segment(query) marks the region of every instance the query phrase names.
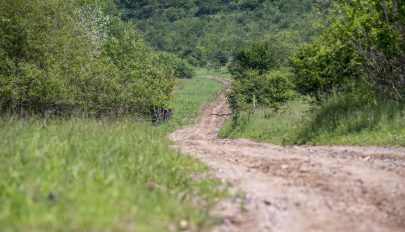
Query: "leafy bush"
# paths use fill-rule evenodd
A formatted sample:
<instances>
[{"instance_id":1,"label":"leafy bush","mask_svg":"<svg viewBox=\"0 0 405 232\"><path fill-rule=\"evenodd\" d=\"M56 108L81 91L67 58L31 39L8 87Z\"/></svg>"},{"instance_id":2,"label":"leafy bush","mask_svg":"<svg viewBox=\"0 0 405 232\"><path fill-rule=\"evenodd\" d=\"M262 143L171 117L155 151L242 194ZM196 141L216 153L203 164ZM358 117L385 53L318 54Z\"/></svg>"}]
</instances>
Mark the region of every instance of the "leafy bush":
<instances>
[{"instance_id":1,"label":"leafy bush","mask_svg":"<svg viewBox=\"0 0 405 232\"><path fill-rule=\"evenodd\" d=\"M277 70L275 71L270 71L261 75L256 71L249 71L240 76L239 78L233 82L230 93L228 95L229 101L232 108L238 111L253 107L255 105L268 106L275 109L280 108L284 103L293 98L295 94L293 90L292 79L293 74L287 70Z\"/></svg>"},{"instance_id":2,"label":"leafy bush","mask_svg":"<svg viewBox=\"0 0 405 232\"><path fill-rule=\"evenodd\" d=\"M292 51L291 44L287 42L287 41L291 35L288 33L283 33L275 36L270 37L265 40L257 42L247 44L247 45L239 49L234 53L232 61L229 66L229 71L237 78L244 73L250 70L257 70L260 75L269 70L277 69L284 65L287 58Z\"/></svg>"},{"instance_id":3,"label":"leafy bush","mask_svg":"<svg viewBox=\"0 0 405 232\"><path fill-rule=\"evenodd\" d=\"M377 95L399 101L405 101L405 80L404 76L405 64L405 34L403 27L405 20L405 2L395 0L384 1L374 0L364 0L348 1L340 0L335 7L330 20L330 25L313 43L304 46L292 60L296 76L297 91L317 97L323 93L330 93L331 88L339 89L355 82L363 82L371 88Z\"/></svg>"},{"instance_id":4,"label":"leafy bush","mask_svg":"<svg viewBox=\"0 0 405 232\"><path fill-rule=\"evenodd\" d=\"M175 68L175 76L178 78L185 78L189 79L193 77L195 74L195 68L186 62L180 59L179 58Z\"/></svg>"},{"instance_id":5,"label":"leafy bush","mask_svg":"<svg viewBox=\"0 0 405 232\"><path fill-rule=\"evenodd\" d=\"M178 56L169 53L163 52L159 55L162 62L167 68L169 70L173 70L174 72L175 77L181 79L191 79L196 73L195 68L186 61L177 57Z\"/></svg>"},{"instance_id":6,"label":"leafy bush","mask_svg":"<svg viewBox=\"0 0 405 232\"><path fill-rule=\"evenodd\" d=\"M0 0L2 11L0 18L0 108L1 113L8 112L49 114L119 115L125 115L129 114L142 115L148 114L151 108L165 107L170 99L174 82L173 75L164 68L153 50L145 46L140 35L134 30L132 25L122 22L115 12L114 7L109 1L94 1L90 0L76 1L48 0L48 1Z\"/></svg>"},{"instance_id":7,"label":"leafy bush","mask_svg":"<svg viewBox=\"0 0 405 232\"><path fill-rule=\"evenodd\" d=\"M356 58L354 51L350 47L333 43L331 44L323 40L331 41L332 38L327 38L321 37L311 44L304 44L297 53L292 56L291 62L295 75L294 82L296 91L304 95L308 95L318 100L326 94L330 94L333 91L341 90L348 86L360 81L364 74L360 68L359 62Z\"/></svg>"}]
</instances>

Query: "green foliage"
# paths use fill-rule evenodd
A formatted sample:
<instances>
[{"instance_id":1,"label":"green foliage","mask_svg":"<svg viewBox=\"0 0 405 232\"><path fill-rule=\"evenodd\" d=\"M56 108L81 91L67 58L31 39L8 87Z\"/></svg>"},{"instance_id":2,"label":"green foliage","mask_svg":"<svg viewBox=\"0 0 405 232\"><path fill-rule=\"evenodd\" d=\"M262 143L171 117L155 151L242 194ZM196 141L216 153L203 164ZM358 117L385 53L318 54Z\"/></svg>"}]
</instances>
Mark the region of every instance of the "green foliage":
<instances>
[{"instance_id":1,"label":"green foliage","mask_svg":"<svg viewBox=\"0 0 405 232\"><path fill-rule=\"evenodd\" d=\"M265 40L248 44L241 48L236 50L236 52L234 53L232 61L228 68L231 74L233 74L236 79L239 79L239 76L248 71L252 70L256 70L260 75L267 71L277 69L284 65L288 57L293 51L292 42L288 40L293 36L289 33L281 33L274 36L269 37L265 39Z\"/></svg>"},{"instance_id":2,"label":"green foliage","mask_svg":"<svg viewBox=\"0 0 405 232\"><path fill-rule=\"evenodd\" d=\"M278 144L289 144L295 142L295 138L301 127L302 121L308 116L308 112L310 109L310 105L305 99L295 99L284 104L282 110L275 110L268 107L259 107L251 111L247 111L241 112L237 115L237 119L233 118L226 121L219 133L220 138L248 138Z\"/></svg>"},{"instance_id":3,"label":"green foliage","mask_svg":"<svg viewBox=\"0 0 405 232\"><path fill-rule=\"evenodd\" d=\"M0 107L1 113L8 112L51 114L119 115L144 115L149 113L151 108L166 107L171 97L171 93L175 82L172 74L163 67L154 51L145 45L140 35L135 31L133 25L120 21L113 4L109 1L97 0L70 1L54 0L45 1L1 0L2 12L0 19Z\"/></svg>"},{"instance_id":4,"label":"green foliage","mask_svg":"<svg viewBox=\"0 0 405 232\"><path fill-rule=\"evenodd\" d=\"M243 110L247 110L257 105L268 106L277 109L283 104L294 97L293 75L287 68L283 68L287 63L287 58L293 51L292 47L291 34L285 32L277 35L269 37L265 40L259 42L251 43L235 52L233 59L229 67L230 72L233 76L235 80L232 84L231 90L228 96L230 104L236 114Z\"/></svg>"},{"instance_id":5,"label":"green foliage","mask_svg":"<svg viewBox=\"0 0 405 232\"><path fill-rule=\"evenodd\" d=\"M167 70L173 70L174 72L175 77L179 79L191 79L196 73L195 68L187 62L184 60L177 57L176 55L164 52L161 52L159 55L161 62L165 65Z\"/></svg>"},{"instance_id":6,"label":"green foliage","mask_svg":"<svg viewBox=\"0 0 405 232\"><path fill-rule=\"evenodd\" d=\"M363 69L367 74L366 82L370 85L377 94L397 100L405 102L405 79L404 75L405 65L405 32L404 28L405 20L405 2L400 0L379 1L375 0L368 1L362 0L358 0L348 2L342 1L344 17L336 22L340 24L342 28L350 33L347 43L353 47L362 62Z\"/></svg>"},{"instance_id":7,"label":"green foliage","mask_svg":"<svg viewBox=\"0 0 405 232\"><path fill-rule=\"evenodd\" d=\"M369 97L364 97L357 93L350 92L331 97L320 105L315 107L307 101L299 100L298 99L285 104L282 110L275 111L269 108L259 108L253 111L239 113L237 120L233 119L227 120L220 132L220 137L243 138L248 138L278 144L312 144L359 145L405 146L405 106L394 101L378 100L370 101Z\"/></svg>"},{"instance_id":8,"label":"green foliage","mask_svg":"<svg viewBox=\"0 0 405 232\"><path fill-rule=\"evenodd\" d=\"M258 43L239 49L229 67L236 77L230 95L230 103L235 111L232 120L228 121L221 133L222 136L247 137L279 143L373 144L384 145L404 145L404 107L405 81L404 77L405 63L405 34L403 28L405 20L405 5L403 1L356 0L352 1L341 0L336 2L320 35L309 43L303 44L296 53L284 55L280 50L280 44L273 47ZM287 85L283 82L277 82L269 86L275 86L279 90L288 90L293 87L296 92L311 97L311 106L299 108L296 103L286 103L291 98L278 98L265 93L274 93L274 88L262 87L268 85L263 74L281 67L288 67L294 74L286 74L293 83ZM251 109L254 101L263 102L268 108ZM280 102L275 107L271 102ZM297 113L296 109L303 110ZM285 43L292 45L297 43ZM282 54L281 58L276 56Z\"/></svg>"},{"instance_id":9,"label":"green foliage","mask_svg":"<svg viewBox=\"0 0 405 232\"><path fill-rule=\"evenodd\" d=\"M214 69L202 68L198 68L196 74L198 76L205 76L218 77L227 78L231 78L232 76L226 68L222 68L218 70Z\"/></svg>"},{"instance_id":10,"label":"green foliage","mask_svg":"<svg viewBox=\"0 0 405 232\"><path fill-rule=\"evenodd\" d=\"M126 119L119 120L77 119L47 120L32 118L24 120L2 116L0 124L0 231L133 231L148 232L176 230L202 230L208 227L214 220L207 214L214 201L225 194L220 181L203 177L207 168L199 162L181 154L170 148L170 142L166 139L169 132L193 119L200 105L223 86L214 80L201 78L179 80L171 106L174 110L174 119L157 127L145 122ZM180 225L181 220L187 220L189 226L183 229ZM199 179L194 177L196 173L201 174Z\"/></svg>"},{"instance_id":11,"label":"green foliage","mask_svg":"<svg viewBox=\"0 0 405 232\"><path fill-rule=\"evenodd\" d=\"M195 69L191 65L186 62L182 60L179 60L179 62L176 67L175 72L176 77L181 78L188 78L188 79L192 78L195 74Z\"/></svg>"},{"instance_id":12,"label":"green foliage","mask_svg":"<svg viewBox=\"0 0 405 232\"><path fill-rule=\"evenodd\" d=\"M212 68L218 68L228 63L234 50L240 47L247 41L258 41L269 35L275 34L281 31L287 30L296 32L296 38L301 41L305 41L315 33L319 15L323 16L329 5L329 0L283 0L279 1L267 0L212 0L208 1L196 0L184 0L178 1L156 0L152 1L142 0L135 1L123 0L117 0L124 13L124 19L135 21L139 29L144 32L148 42L155 47L162 50L175 53L181 57L191 60L193 65L208 66Z\"/></svg>"},{"instance_id":13,"label":"green foliage","mask_svg":"<svg viewBox=\"0 0 405 232\"><path fill-rule=\"evenodd\" d=\"M318 97L324 93L330 93L330 89L340 89L348 84L361 81L365 83L379 96L404 101L405 85L404 73L405 67L405 34L403 28L403 24L405 20L405 6L403 1L392 0L388 1L368 0L345 1L341 0L335 7L330 20L330 26L324 30L320 37L311 44L304 46L292 60L297 78L296 82L298 92Z\"/></svg>"},{"instance_id":14,"label":"green foliage","mask_svg":"<svg viewBox=\"0 0 405 232\"><path fill-rule=\"evenodd\" d=\"M202 103L212 100L211 97L217 92L222 90L223 86L221 83L210 77L205 76L197 76L190 79L179 79L174 90L174 101L171 102L170 107L173 109L174 113L170 124L174 124L176 126L182 126L188 123L192 123L192 120L197 116L198 110ZM169 124L164 124L161 126L166 126Z\"/></svg>"},{"instance_id":15,"label":"green foliage","mask_svg":"<svg viewBox=\"0 0 405 232\"><path fill-rule=\"evenodd\" d=\"M293 86L291 81L293 74L287 70L278 70L274 71L269 71L266 73L260 75L257 71L249 71L232 83L231 90L228 95L229 103L234 110L238 111L251 108L256 105L267 106L276 109L280 108L283 104L292 99L294 96Z\"/></svg>"},{"instance_id":16,"label":"green foliage","mask_svg":"<svg viewBox=\"0 0 405 232\"><path fill-rule=\"evenodd\" d=\"M372 145L395 145L404 146L405 124L405 106L397 102L390 100L378 100L370 101L369 95L361 95L357 92L350 92L338 95L330 98L314 111L305 122L296 137L295 142L298 143L324 144L349 144Z\"/></svg>"},{"instance_id":17,"label":"green foliage","mask_svg":"<svg viewBox=\"0 0 405 232\"><path fill-rule=\"evenodd\" d=\"M329 94L333 91L341 90L348 86L360 81L364 75L360 67L359 61L356 60L354 51L349 47L343 44L339 44L338 42L330 44L329 42L336 39L336 37L332 35L325 38L319 38L311 44L304 44L301 48L291 59L292 66L295 74L294 84L297 91L302 94L311 96L319 100L326 94Z\"/></svg>"}]
</instances>

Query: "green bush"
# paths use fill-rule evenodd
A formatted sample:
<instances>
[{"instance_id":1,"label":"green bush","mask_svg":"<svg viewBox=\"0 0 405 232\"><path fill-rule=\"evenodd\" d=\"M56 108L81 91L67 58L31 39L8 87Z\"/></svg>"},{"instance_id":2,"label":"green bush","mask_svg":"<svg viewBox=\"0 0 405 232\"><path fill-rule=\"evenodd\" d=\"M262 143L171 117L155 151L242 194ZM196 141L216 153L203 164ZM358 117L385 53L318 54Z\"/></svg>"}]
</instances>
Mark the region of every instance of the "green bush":
<instances>
[{"instance_id":1,"label":"green bush","mask_svg":"<svg viewBox=\"0 0 405 232\"><path fill-rule=\"evenodd\" d=\"M344 45L330 44L324 40L330 41L329 38L320 37L311 44L304 44L297 53L292 56L291 62L295 76L294 83L296 91L304 95L308 95L318 100L319 100L325 95L332 93L332 91L342 90L348 86L360 81L364 75L357 60L354 52L351 48Z\"/></svg>"},{"instance_id":2,"label":"green bush","mask_svg":"<svg viewBox=\"0 0 405 232\"><path fill-rule=\"evenodd\" d=\"M403 75L405 67L405 34L403 28L405 20L405 6L404 1L392 0L387 1L371 0L364 0L346 1L342 0L337 2L331 15L328 27L323 30L320 36L308 45L304 45L292 60L296 76L296 83L297 91L319 98L324 93L330 94L332 89L344 89L348 85L360 82L366 83L373 92L380 97L394 99L398 101L405 101L405 80Z\"/></svg>"},{"instance_id":3,"label":"green bush","mask_svg":"<svg viewBox=\"0 0 405 232\"><path fill-rule=\"evenodd\" d=\"M270 71L260 75L258 71L249 71L245 73L232 83L231 90L228 96L231 107L237 111L247 109L257 105L270 107L274 109L279 109L283 104L292 99L295 95L292 82L293 74L285 69L280 70Z\"/></svg>"},{"instance_id":4,"label":"green bush","mask_svg":"<svg viewBox=\"0 0 405 232\"><path fill-rule=\"evenodd\" d=\"M287 33L281 33L275 36L272 36L264 40L257 42L249 43L243 47L236 50L237 51L233 54L233 58L228 68L231 74L233 74L235 78L239 78L239 76L250 70L257 70L259 74L263 74L265 72L269 70L277 69L283 66L288 56L292 53L292 49L291 44L287 42L290 38L291 34Z\"/></svg>"},{"instance_id":5,"label":"green bush","mask_svg":"<svg viewBox=\"0 0 405 232\"><path fill-rule=\"evenodd\" d=\"M167 68L169 70L173 70L174 72L175 77L179 79L191 79L196 73L195 68L186 61L177 57L176 55L164 52L161 52L159 56L162 62Z\"/></svg>"},{"instance_id":6,"label":"green bush","mask_svg":"<svg viewBox=\"0 0 405 232\"><path fill-rule=\"evenodd\" d=\"M186 62L180 59L179 58L177 65L176 63L175 72L175 76L178 78L185 78L189 79L193 77L194 76L196 72L195 73L195 68Z\"/></svg>"},{"instance_id":7,"label":"green bush","mask_svg":"<svg viewBox=\"0 0 405 232\"><path fill-rule=\"evenodd\" d=\"M145 45L140 35L134 29L133 25L122 22L116 12L112 3L106 0L93 1L91 0L75 1L49 0L49 1L0 0L2 11L0 19L0 112L51 114L110 115L146 115L154 108L167 106L174 84L174 77L158 59L156 53Z\"/></svg>"}]
</instances>

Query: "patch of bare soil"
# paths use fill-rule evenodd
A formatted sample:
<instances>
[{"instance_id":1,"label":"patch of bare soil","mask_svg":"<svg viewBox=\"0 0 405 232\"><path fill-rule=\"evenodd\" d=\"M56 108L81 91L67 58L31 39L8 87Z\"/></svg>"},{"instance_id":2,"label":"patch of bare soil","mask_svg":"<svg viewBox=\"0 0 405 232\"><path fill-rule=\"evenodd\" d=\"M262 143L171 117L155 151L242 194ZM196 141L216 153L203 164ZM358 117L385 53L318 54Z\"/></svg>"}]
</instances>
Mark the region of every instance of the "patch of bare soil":
<instances>
[{"instance_id":1,"label":"patch of bare soil","mask_svg":"<svg viewBox=\"0 0 405 232\"><path fill-rule=\"evenodd\" d=\"M214 232L230 231L245 232L284 231L292 232L311 231L347 231L382 232L405 231L405 148L364 147L348 146L283 146L259 143L244 139L218 139L217 134L226 117L231 113L225 95L221 92L212 104L202 107L199 117L195 124L176 131L169 138L175 142L176 148L203 161L211 167L217 177L230 182L235 188L244 191L243 197L237 194L218 204L213 214L221 215L224 219L221 224L213 228ZM218 79L226 85L230 83L230 79Z\"/></svg>"}]
</instances>

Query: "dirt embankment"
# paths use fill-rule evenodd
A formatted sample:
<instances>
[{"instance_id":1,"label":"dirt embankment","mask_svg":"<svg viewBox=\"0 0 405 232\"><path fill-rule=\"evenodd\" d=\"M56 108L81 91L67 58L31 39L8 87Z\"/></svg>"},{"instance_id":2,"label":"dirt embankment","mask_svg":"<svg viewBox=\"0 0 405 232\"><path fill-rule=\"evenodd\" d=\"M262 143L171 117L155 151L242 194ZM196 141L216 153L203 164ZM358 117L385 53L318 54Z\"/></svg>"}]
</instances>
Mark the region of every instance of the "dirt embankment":
<instances>
[{"instance_id":1,"label":"dirt embankment","mask_svg":"<svg viewBox=\"0 0 405 232\"><path fill-rule=\"evenodd\" d=\"M178 149L203 161L211 167L217 177L230 182L237 189L241 189L244 193L243 197L238 194L220 203L214 213L224 216L223 223L212 230L215 231L229 231L252 232L275 231L297 232L306 231L347 231L382 232L405 231L405 148L362 147L342 146L282 146L259 143L243 139L217 139L217 133L230 111L225 96L222 92L216 98L215 102L202 108L198 120L192 125L176 131L169 136ZM220 79L226 85L230 84L230 79Z\"/></svg>"}]
</instances>

